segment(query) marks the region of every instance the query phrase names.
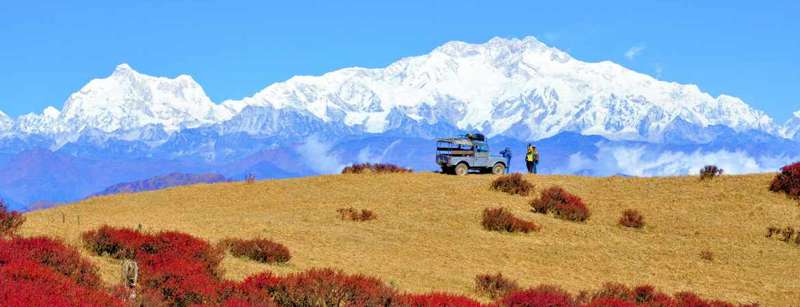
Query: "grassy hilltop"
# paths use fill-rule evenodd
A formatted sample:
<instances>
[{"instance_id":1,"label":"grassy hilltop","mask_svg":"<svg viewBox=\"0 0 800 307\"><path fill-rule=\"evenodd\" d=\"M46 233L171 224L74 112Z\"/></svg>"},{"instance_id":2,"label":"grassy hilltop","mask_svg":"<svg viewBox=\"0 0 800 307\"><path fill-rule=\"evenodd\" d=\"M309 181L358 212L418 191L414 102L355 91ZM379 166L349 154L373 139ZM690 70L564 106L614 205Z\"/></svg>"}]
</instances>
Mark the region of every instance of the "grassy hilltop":
<instances>
[{"instance_id":1,"label":"grassy hilltop","mask_svg":"<svg viewBox=\"0 0 800 307\"><path fill-rule=\"evenodd\" d=\"M722 177L701 182L695 177L637 178L601 178L566 176L525 176L536 188L530 197L514 196L488 189L494 177L473 175L463 177L422 174L338 175L279 180L198 185L151 192L98 197L74 204L29 213L20 234L59 237L71 245L80 246L80 233L105 224L150 230L180 230L214 242L229 237L247 238L264 237L285 244L293 254L290 262L279 265L268 265L227 256L223 262L226 278L237 280L266 269L281 274L316 267L330 267L375 276L403 290L419 292L439 290L476 296L473 289L475 274L500 272L526 286L552 283L572 292L596 288L607 282L621 282L629 285L650 284L666 292L689 290L704 296L742 303L757 301L766 306L787 306L800 301L800 246L765 238L767 226L799 226L800 209L797 202L767 189L773 174ZM570 222L531 212L528 202L550 185L559 185L584 199L593 215L586 223ZM485 231L481 226L481 214L486 207L506 207L517 216L541 225L541 232L514 234ZM119 283L119 260L94 256L80 250L100 267L102 278L109 284ZM341 221L336 210L347 207L370 209L378 215L376 220L364 222ZM636 209L644 215L646 226L640 230L620 227L616 224L624 209ZM711 251L714 260L701 259L702 251Z\"/></svg>"}]
</instances>

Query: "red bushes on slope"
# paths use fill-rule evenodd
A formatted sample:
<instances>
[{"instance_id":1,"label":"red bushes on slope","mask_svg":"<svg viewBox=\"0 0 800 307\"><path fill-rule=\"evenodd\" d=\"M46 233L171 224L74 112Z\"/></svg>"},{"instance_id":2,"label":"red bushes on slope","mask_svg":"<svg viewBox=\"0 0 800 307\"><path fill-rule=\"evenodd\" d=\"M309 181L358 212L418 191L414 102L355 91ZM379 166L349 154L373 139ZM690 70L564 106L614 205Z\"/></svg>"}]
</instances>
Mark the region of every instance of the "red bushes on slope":
<instances>
[{"instance_id":1,"label":"red bushes on slope","mask_svg":"<svg viewBox=\"0 0 800 307\"><path fill-rule=\"evenodd\" d=\"M491 305L485 305L472 299L462 296L443 293L431 293L429 294L410 294L402 295L397 298L397 303L396 305L404 307L427 307L431 306L440 307L474 307L493 306Z\"/></svg>"},{"instance_id":2,"label":"red bushes on slope","mask_svg":"<svg viewBox=\"0 0 800 307\"><path fill-rule=\"evenodd\" d=\"M70 279L82 287L95 288L100 287L100 280L97 274L97 269L89 262L81 258L79 253L75 250L58 241L43 237L33 237L31 238L15 238L8 240L0 240L0 264L18 262L32 262L49 268Z\"/></svg>"},{"instance_id":3,"label":"red bushes on slope","mask_svg":"<svg viewBox=\"0 0 800 307\"><path fill-rule=\"evenodd\" d=\"M781 172L774 178L770 185L770 191L777 192L781 192L785 193L791 197L796 199L800 199L800 161L781 168Z\"/></svg>"},{"instance_id":4,"label":"red bushes on slope","mask_svg":"<svg viewBox=\"0 0 800 307\"><path fill-rule=\"evenodd\" d=\"M87 249L97 255L108 255L117 259L133 259L137 251L148 237L139 232L125 228L115 228L105 225L96 230L91 230L83 233L81 237Z\"/></svg>"},{"instance_id":5,"label":"red bushes on slope","mask_svg":"<svg viewBox=\"0 0 800 307\"><path fill-rule=\"evenodd\" d=\"M476 292L483 294L492 299L496 299L505 295L511 292L520 289L516 281L509 279L499 273L497 274L480 274L475 277L475 284Z\"/></svg>"},{"instance_id":6,"label":"red bushes on slope","mask_svg":"<svg viewBox=\"0 0 800 307\"><path fill-rule=\"evenodd\" d=\"M58 241L42 237L32 238L13 238L9 240L0 240L0 302L5 306L121 306L121 303L100 289L100 281L96 268L87 261L81 258L78 252Z\"/></svg>"},{"instance_id":7,"label":"red bushes on slope","mask_svg":"<svg viewBox=\"0 0 800 307\"><path fill-rule=\"evenodd\" d=\"M705 165L700 171L700 180L705 180L709 179L709 180L722 175L724 171L724 170L720 168L715 165Z\"/></svg>"},{"instance_id":8,"label":"red bushes on slope","mask_svg":"<svg viewBox=\"0 0 800 307\"><path fill-rule=\"evenodd\" d=\"M401 294L379 279L361 275L351 275L330 269L313 269L284 276L276 276L268 272L253 275L240 282L223 281L219 277L219 262L222 254L207 242L183 233L169 232L147 234L108 227L83 238L103 238L101 245L89 239L86 246L95 252L113 255L123 255L109 251L132 250L141 270L140 297L155 305L175 305L182 306L198 304L216 306L418 306L485 306L467 297L440 293L420 294ZM556 287L544 286L522 290L502 291L507 293L490 306L710 306L734 306L723 302L703 300L693 293L678 293L674 297L655 291L650 285L632 289L620 284L608 284L593 292L584 292L576 297ZM17 263L18 267L31 266L38 268L36 272L46 284L30 284L25 277L6 273L29 270L6 265L2 257L7 257L10 245L0 245L0 299L10 296L16 288L3 287L8 284L40 294L48 287L65 287L64 298L56 297L39 300L34 296L18 305L74 305L72 298L88 297L86 305L118 305L119 303L106 293L89 287L81 287L72 277L71 270L60 273L44 265ZM498 278L485 278L490 284ZM496 287L492 289L510 289L515 287ZM27 250L27 245L19 245L21 249ZM123 238L132 242L117 241Z\"/></svg>"},{"instance_id":9,"label":"red bushes on slope","mask_svg":"<svg viewBox=\"0 0 800 307\"><path fill-rule=\"evenodd\" d=\"M223 240L221 245L230 250L231 254L236 257L245 257L258 262L267 263L281 263L288 262L291 258L290 252L284 245L265 239L260 238L247 240L237 239L229 239Z\"/></svg>"},{"instance_id":10,"label":"red bushes on slope","mask_svg":"<svg viewBox=\"0 0 800 307\"><path fill-rule=\"evenodd\" d=\"M222 250L213 246L208 242L185 233L170 231L166 231L147 236L147 238L141 246L136 256L136 259L140 266L156 265L162 263L167 259L181 259L191 263L195 263L201 268L203 273L215 278L221 276L219 265L224 255Z\"/></svg>"},{"instance_id":11,"label":"red bushes on slope","mask_svg":"<svg viewBox=\"0 0 800 307\"><path fill-rule=\"evenodd\" d=\"M35 262L23 260L0 264L0 301L5 307L26 306L123 306L122 302L115 299L107 293L99 289L81 286L73 280L61 274L50 268Z\"/></svg>"},{"instance_id":12,"label":"red bushes on slope","mask_svg":"<svg viewBox=\"0 0 800 307\"><path fill-rule=\"evenodd\" d=\"M406 168L402 167L392 164L379 163L375 164L369 163L357 163L346 167L342 170L342 174L351 174L374 173L411 173L413 170Z\"/></svg>"},{"instance_id":13,"label":"red bushes on slope","mask_svg":"<svg viewBox=\"0 0 800 307\"><path fill-rule=\"evenodd\" d=\"M4 200L0 199L0 238L6 237L14 235L19 228L24 223L25 219L23 215L18 212L14 211L8 211L8 208Z\"/></svg>"},{"instance_id":14,"label":"red bushes on slope","mask_svg":"<svg viewBox=\"0 0 800 307\"><path fill-rule=\"evenodd\" d=\"M392 302L397 295L396 291L378 279L361 275L349 275L330 269L312 269L304 272L290 274L280 279L272 293L274 301L283 306L386 306Z\"/></svg>"},{"instance_id":15,"label":"red bushes on slope","mask_svg":"<svg viewBox=\"0 0 800 307\"><path fill-rule=\"evenodd\" d=\"M360 221L367 221L372 220L377 218L377 215L372 211L368 209L364 209L358 210L354 208L351 207L347 208L343 208L337 209L337 213L339 213L341 220Z\"/></svg>"},{"instance_id":16,"label":"red bushes on slope","mask_svg":"<svg viewBox=\"0 0 800 307\"><path fill-rule=\"evenodd\" d=\"M747 306L754 307L758 304L738 305L716 300L706 300L690 292L680 292L672 296L655 291L653 287L648 285L638 286L632 290L624 285L616 283L608 283L599 289L593 292L584 291L575 298L568 293L555 286L541 286L525 290L512 292L498 302L500 306L534 306L601 307L631 307L635 306L646 307L688 306L697 307L722 307Z\"/></svg>"},{"instance_id":17,"label":"red bushes on slope","mask_svg":"<svg viewBox=\"0 0 800 307\"><path fill-rule=\"evenodd\" d=\"M488 208L484 210L482 220L482 225L484 229L492 231L507 232L519 232L528 233L532 231L540 231L540 226L532 222L523 220L516 217L511 213L500 206L499 208Z\"/></svg>"},{"instance_id":18,"label":"red bushes on slope","mask_svg":"<svg viewBox=\"0 0 800 307\"><path fill-rule=\"evenodd\" d=\"M534 212L545 214L552 213L558 218L572 221L581 222L585 221L590 217L590 213L587 207L581 198L572 194L557 186L553 186L541 192L540 198L532 200L530 204Z\"/></svg>"},{"instance_id":19,"label":"red bushes on slope","mask_svg":"<svg viewBox=\"0 0 800 307\"><path fill-rule=\"evenodd\" d=\"M140 283L145 296L170 304L182 305L218 302L220 298L218 291L222 286L220 278L221 274L219 266L223 256L222 251L205 241L184 233L170 231L148 234L128 229L104 226L96 230L85 232L82 237L87 249L99 255L107 254L116 258L134 258L140 267Z\"/></svg>"},{"instance_id":20,"label":"red bushes on slope","mask_svg":"<svg viewBox=\"0 0 800 307\"><path fill-rule=\"evenodd\" d=\"M640 228L644 227L644 217L636 210L630 209L626 209L623 213L618 222L622 226L632 228Z\"/></svg>"},{"instance_id":21,"label":"red bushes on slope","mask_svg":"<svg viewBox=\"0 0 800 307\"><path fill-rule=\"evenodd\" d=\"M573 297L568 293L558 287L548 286L540 286L535 288L531 288L526 290L516 291L509 294L498 302L503 306L538 306L561 307L570 307L577 306Z\"/></svg>"},{"instance_id":22,"label":"red bushes on slope","mask_svg":"<svg viewBox=\"0 0 800 307\"><path fill-rule=\"evenodd\" d=\"M506 175L496 178L491 184L490 188L493 190L499 191L514 195L528 196L534 189L534 185L529 182L523 178L521 174L515 173L510 175Z\"/></svg>"}]
</instances>

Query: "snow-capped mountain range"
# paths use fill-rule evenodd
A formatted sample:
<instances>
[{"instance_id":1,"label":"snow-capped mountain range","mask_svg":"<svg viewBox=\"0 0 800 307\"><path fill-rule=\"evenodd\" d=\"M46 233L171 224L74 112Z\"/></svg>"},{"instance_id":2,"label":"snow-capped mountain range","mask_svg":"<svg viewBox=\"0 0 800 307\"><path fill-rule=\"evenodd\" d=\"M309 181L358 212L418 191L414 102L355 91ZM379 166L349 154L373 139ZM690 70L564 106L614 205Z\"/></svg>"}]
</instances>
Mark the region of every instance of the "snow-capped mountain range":
<instances>
[{"instance_id":1,"label":"snow-capped mountain range","mask_svg":"<svg viewBox=\"0 0 800 307\"><path fill-rule=\"evenodd\" d=\"M800 111L784 125L778 125L766 114L751 107L738 98L724 95L713 97L694 86L662 81L611 62L588 63L576 59L531 37L520 39L495 38L483 44L448 42L425 55L405 58L381 69L345 68L319 76L300 76L270 85L251 97L214 103L190 76L182 75L173 79L140 74L126 64L119 65L109 77L93 80L68 98L61 110L49 107L39 114L28 114L12 119L0 112L0 133L4 138L38 136L52 140L52 148L58 148L86 136L161 144L171 135L186 129L207 128L220 134L241 133L259 136L288 135L305 136L324 131L347 135L378 134L392 132L420 137L433 137L445 131L481 131L491 136L505 136L523 140L536 140L567 132L602 136L609 139L661 142L666 134L677 128L683 134L700 133L710 127L723 126L738 132L757 131L790 139L800 137Z\"/></svg>"},{"instance_id":2,"label":"snow-capped mountain range","mask_svg":"<svg viewBox=\"0 0 800 307\"><path fill-rule=\"evenodd\" d=\"M511 147L516 154L509 168L519 172L524 166L519 154L529 141L536 140L542 159L539 168L543 173L646 176L695 174L703 165L716 164L730 174L774 171L786 164L800 160L800 111L784 124L777 124L764 113L731 96L712 97L695 86L665 82L609 62L587 63L529 37L522 39L494 39L482 44L448 42L426 55L404 58L382 69L346 68L318 76L300 76L270 85L246 99L213 102L199 84L186 74L172 78L147 76L122 63L109 77L93 80L68 98L60 110L50 106L40 113L11 118L0 111L0 196L17 208L36 208L37 204L79 200L121 182L136 182L172 173L217 173L236 180L252 174L259 178L280 178L332 173L353 162L390 162L421 171L435 170L433 138L478 130L490 136L492 152Z\"/></svg>"}]
</instances>

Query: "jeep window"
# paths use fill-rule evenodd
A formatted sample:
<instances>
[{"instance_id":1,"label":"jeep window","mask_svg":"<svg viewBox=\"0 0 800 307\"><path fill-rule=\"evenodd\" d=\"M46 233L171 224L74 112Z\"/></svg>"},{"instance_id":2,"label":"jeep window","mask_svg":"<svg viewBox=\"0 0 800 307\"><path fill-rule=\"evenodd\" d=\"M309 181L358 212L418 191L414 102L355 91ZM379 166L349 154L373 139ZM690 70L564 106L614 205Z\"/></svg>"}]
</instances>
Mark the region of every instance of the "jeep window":
<instances>
[{"instance_id":1,"label":"jeep window","mask_svg":"<svg viewBox=\"0 0 800 307\"><path fill-rule=\"evenodd\" d=\"M477 146L477 152L489 152L489 150L488 145L484 144L481 144Z\"/></svg>"}]
</instances>

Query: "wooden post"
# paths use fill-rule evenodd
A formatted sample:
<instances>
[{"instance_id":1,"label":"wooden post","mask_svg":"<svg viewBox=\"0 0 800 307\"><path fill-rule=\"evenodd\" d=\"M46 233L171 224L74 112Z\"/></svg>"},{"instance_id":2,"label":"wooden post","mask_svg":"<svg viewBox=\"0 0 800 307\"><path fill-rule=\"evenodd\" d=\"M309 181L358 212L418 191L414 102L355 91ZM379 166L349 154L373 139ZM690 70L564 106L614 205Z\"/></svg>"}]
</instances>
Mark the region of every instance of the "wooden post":
<instances>
[{"instance_id":1,"label":"wooden post","mask_svg":"<svg viewBox=\"0 0 800 307\"><path fill-rule=\"evenodd\" d=\"M122 263L122 267L121 276L123 284L130 292L129 299L133 302L136 298L136 289L138 278L138 271L139 273L138 264L134 261L129 259L125 259Z\"/></svg>"}]
</instances>

